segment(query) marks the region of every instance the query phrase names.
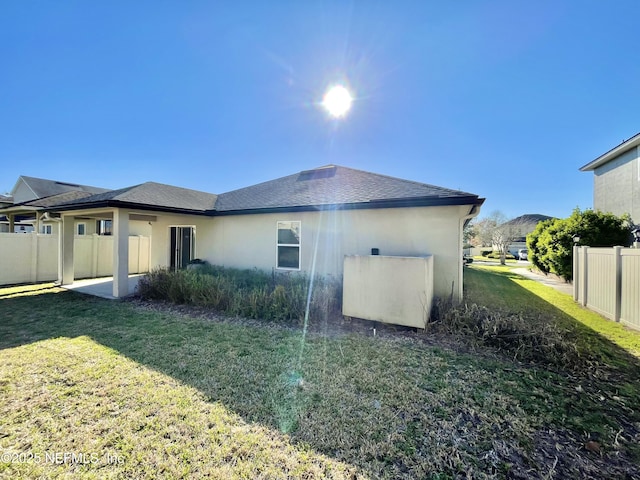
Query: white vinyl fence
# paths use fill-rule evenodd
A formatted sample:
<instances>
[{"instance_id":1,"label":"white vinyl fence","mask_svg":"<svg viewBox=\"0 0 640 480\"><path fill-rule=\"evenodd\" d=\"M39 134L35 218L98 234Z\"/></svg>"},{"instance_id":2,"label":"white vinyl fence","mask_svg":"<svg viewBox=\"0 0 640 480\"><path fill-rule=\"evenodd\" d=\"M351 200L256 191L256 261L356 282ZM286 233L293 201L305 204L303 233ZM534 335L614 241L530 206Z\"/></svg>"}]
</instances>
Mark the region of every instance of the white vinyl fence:
<instances>
[{"instance_id":1,"label":"white vinyl fence","mask_svg":"<svg viewBox=\"0 0 640 480\"><path fill-rule=\"evenodd\" d=\"M48 235L32 233L0 233L0 285L53 281L58 279L58 235ZM112 275L113 255L113 236L87 235L85 236L76 236L74 240L74 274L76 279L85 278L92 278ZM129 236L129 274L149 272L150 248L150 238L142 236Z\"/></svg>"},{"instance_id":2,"label":"white vinyl fence","mask_svg":"<svg viewBox=\"0 0 640 480\"><path fill-rule=\"evenodd\" d=\"M629 326L640 329L640 249L618 247L608 248L574 247L574 299L582 305L597 312L610 319L621 322Z\"/></svg>"}]
</instances>

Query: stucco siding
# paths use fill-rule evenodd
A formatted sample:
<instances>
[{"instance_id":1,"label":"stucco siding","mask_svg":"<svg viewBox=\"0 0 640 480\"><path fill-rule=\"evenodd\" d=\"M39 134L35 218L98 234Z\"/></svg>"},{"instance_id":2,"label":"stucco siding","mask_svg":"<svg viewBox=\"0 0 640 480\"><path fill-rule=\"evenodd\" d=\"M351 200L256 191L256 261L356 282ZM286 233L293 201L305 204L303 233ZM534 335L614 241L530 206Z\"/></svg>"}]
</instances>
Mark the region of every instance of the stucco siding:
<instances>
[{"instance_id":1,"label":"stucco siding","mask_svg":"<svg viewBox=\"0 0 640 480\"><path fill-rule=\"evenodd\" d=\"M635 147L594 170L594 209L621 215L628 212L636 222L640 221L640 166L638 148Z\"/></svg>"},{"instance_id":2,"label":"stucco siding","mask_svg":"<svg viewBox=\"0 0 640 480\"><path fill-rule=\"evenodd\" d=\"M152 222L151 229L151 253L150 264L152 268L156 267L167 266L170 264L170 227L175 226L191 226L195 227L195 251L192 258L206 258L202 252L210 250L212 245L212 235L213 223L211 218L199 216L181 215L174 215L158 213L156 221ZM209 244L207 248L202 247Z\"/></svg>"},{"instance_id":3,"label":"stucco siding","mask_svg":"<svg viewBox=\"0 0 640 480\"><path fill-rule=\"evenodd\" d=\"M381 255L398 256L434 256L434 293L438 296L448 296L453 292L457 298L462 292L461 233L461 218L469 212L469 206L448 206L444 207L431 207L333 211L227 216L212 218L212 228L204 228L197 233L198 256L212 263L237 268L256 268L269 271L276 268L276 226L278 221L301 221L301 271L341 276L343 268L344 255L369 255L372 248L378 248Z\"/></svg>"}]
</instances>

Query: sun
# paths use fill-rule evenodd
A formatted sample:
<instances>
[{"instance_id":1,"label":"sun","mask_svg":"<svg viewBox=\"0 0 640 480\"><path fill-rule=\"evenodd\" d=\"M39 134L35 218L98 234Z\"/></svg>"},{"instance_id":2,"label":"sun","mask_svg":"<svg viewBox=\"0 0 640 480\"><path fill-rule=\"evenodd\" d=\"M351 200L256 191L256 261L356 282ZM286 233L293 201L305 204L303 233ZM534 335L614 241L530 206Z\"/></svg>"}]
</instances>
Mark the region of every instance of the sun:
<instances>
[{"instance_id":1,"label":"sun","mask_svg":"<svg viewBox=\"0 0 640 480\"><path fill-rule=\"evenodd\" d=\"M344 86L336 85L329 89L324 96L322 103L323 107L327 110L332 117L339 118L345 116L350 109L353 101L353 99L349 91Z\"/></svg>"}]
</instances>

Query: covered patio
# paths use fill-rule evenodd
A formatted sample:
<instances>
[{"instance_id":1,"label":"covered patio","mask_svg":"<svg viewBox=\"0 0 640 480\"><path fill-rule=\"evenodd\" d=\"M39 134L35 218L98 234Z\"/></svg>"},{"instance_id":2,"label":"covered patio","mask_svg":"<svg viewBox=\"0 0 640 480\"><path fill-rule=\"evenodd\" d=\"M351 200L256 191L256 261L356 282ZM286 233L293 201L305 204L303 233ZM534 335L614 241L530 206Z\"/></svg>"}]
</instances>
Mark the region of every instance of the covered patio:
<instances>
[{"instance_id":1,"label":"covered patio","mask_svg":"<svg viewBox=\"0 0 640 480\"><path fill-rule=\"evenodd\" d=\"M101 278L79 280L75 280L71 285L62 285L62 288L69 290L102 298L109 299L116 299L122 297L115 297L113 289L114 277L103 277ZM146 274L133 274L128 276L127 283L129 295L134 294L140 279Z\"/></svg>"}]
</instances>

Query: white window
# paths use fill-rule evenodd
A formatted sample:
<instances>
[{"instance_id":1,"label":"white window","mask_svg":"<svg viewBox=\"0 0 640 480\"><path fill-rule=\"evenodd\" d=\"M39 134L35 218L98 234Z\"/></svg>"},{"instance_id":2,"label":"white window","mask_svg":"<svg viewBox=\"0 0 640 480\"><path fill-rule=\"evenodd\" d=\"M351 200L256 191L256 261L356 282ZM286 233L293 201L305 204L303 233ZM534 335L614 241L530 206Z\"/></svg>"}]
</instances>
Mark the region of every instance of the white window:
<instances>
[{"instance_id":1,"label":"white window","mask_svg":"<svg viewBox=\"0 0 640 480\"><path fill-rule=\"evenodd\" d=\"M96 231L98 235L112 235L112 220L97 220L96 225Z\"/></svg>"},{"instance_id":2,"label":"white window","mask_svg":"<svg viewBox=\"0 0 640 480\"><path fill-rule=\"evenodd\" d=\"M84 223L78 223L76 229L77 227L76 233L77 235L82 236L86 234L86 224Z\"/></svg>"},{"instance_id":3,"label":"white window","mask_svg":"<svg viewBox=\"0 0 640 480\"><path fill-rule=\"evenodd\" d=\"M277 268L281 269L300 270L300 245L301 221L279 221L277 224Z\"/></svg>"},{"instance_id":4,"label":"white window","mask_svg":"<svg viewBox=\"0 0 640 480\"><path fill-rule=\"evenodd\" d=\"M47 226L46 224L41 226L41 233L44 234L51 235L52 233L52 225L48 224Z\"/></svg>"}]
</instances>

